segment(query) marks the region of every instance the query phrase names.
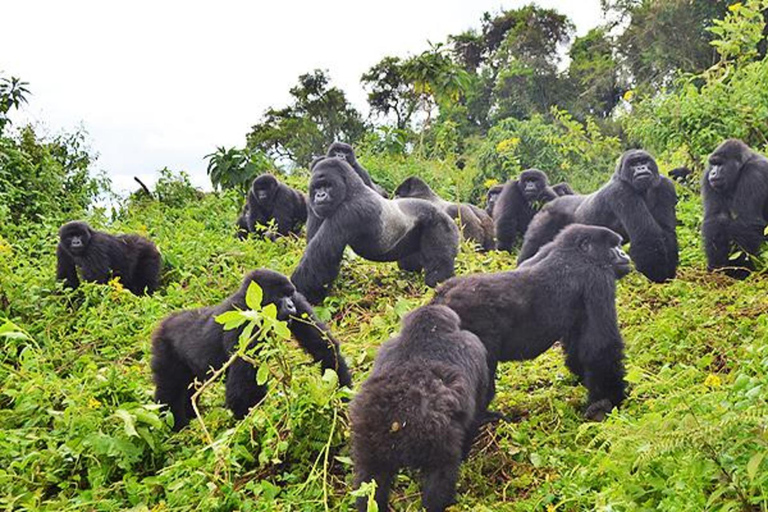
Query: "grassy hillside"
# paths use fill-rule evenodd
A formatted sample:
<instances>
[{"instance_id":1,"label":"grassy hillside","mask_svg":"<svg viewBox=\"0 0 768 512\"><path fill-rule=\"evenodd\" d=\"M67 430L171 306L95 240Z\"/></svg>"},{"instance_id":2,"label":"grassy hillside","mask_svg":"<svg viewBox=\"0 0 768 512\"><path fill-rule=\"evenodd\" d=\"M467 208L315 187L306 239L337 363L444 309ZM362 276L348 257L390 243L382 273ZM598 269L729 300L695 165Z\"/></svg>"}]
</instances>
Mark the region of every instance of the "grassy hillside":
<instances>
[{"instance_id":1,"label":"grassy hillside","mask_svg":"<svg viewBox=\"0 0 768 512\"><path fill-rule=\"evenodd\" d=\"M294 344L272 343L271 359L284 369L268 380L273 393L239 424L224 407L221 383L203 395L205 433L198 421L177 435L169 431L170 418L153 404L149 362L150 332L170 311L215 303L236 289L245 271L262 266L289 273L299 261L303 240L239 241L233 237L239 197L210 195L174 207L156 202L133 205L110 223L96 214L92 224L113 232L138 232L156 239L167 263L163 287L154 297L136 297L118 286L83 285L75 292L63 292L55 282L55 226L41 227L36 236L0 242L0 505L7 510L348 510L352 504L346 409L340 397ZM495 407L515 420L486 427L461 472L457 510L768 510L768 490L766 418L768 414L768 281L764 274L739 282L706 273L697 232L701 208L698 200L687 195L678 206L682 266L677 281L656 286L635 272L619 283L619 319L627 347L629 399L603 423L586 423L581 414L586 392L567 372L557 346L533 362L501 364ZM393 264L374 264L348 254L332 295L318 312L331 323L358 383L368 374L377 346L398 331L401 315L430 299L432 292ZM502 253L476 254L464 246L457 262L457 274L513 268L515 258ZM407 475L399 477L393 498L396 510L418 510L418 484Z\"/></svg>"}]
</instances>

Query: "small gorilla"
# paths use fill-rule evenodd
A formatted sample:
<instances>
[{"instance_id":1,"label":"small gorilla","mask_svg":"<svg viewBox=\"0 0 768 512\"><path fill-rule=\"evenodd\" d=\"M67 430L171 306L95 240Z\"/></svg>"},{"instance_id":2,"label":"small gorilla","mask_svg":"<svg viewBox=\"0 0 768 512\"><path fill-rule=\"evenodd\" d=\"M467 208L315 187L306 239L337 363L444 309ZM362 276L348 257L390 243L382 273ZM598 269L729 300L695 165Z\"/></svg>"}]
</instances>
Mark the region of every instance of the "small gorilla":
<instances>
[{"instance_id":1,"label":"small gorilla","mask_svg":"<svg viewBox=\"0 0 768 512\"><path fill-rule=\"evenodd\" d=\"M621 248L621 236L607 228L574 224L564 229L532 258L513 271L491 274L479 274L451 279L438 289L432 303L448 306L459 315L462 327L478 336L487 349L489 369L494 376L498 361L532 360L561 339L565 349L567 366L587 388L589 393L586 418L600 420L625 398L623 355L623 341L618 327L615 303L616 282L631 270L630 260ZM492 381L488 402L494 393Z\"/></svg>"},{"instance_id":2,"label":"small gorilla","mask_svg":"<svg viewBox=\"0 0 768 512\"><path fill-rule=\"evenodd\" d=\"M758 255L759 248L765 240L765 229L768 222L768 159L752 150L740 140L730 139L723 142L709 157L709 165L703 177L701 191L704 204L704 216L702 231L709 270L722 269L729 276L741 279L746 277L754 267L752 258ZM738 257L729 259L733 250L742 251Z\"/></svg>"},{"instance_id":3,"label":"small gorilla","mask_svg":"<svg viewBox=\"0 0 768 512\"><path fill-rule=\"evenodd\" d=\"M674 185L670 179L659 175L657 164L649 154L642 150L629 150L622 155L611 180L591 195L564 196L546 205L534 219L527 231L518 260L519 264L530 258L565 226L572 223L605 226L620 234L630 245L630 255L638 271L654 282L664 282L675 277L678 260L678 247L675 228L677 223L675 209L677 197Z\"/></svg>"},{"instance_id":4,"label":"small gorilla","mask_svg":"<svg viewBox=\"0 0 768 512\"><path fill-rule=\"evenodd\" d=\"M452 203L443 199L434 192L424 181L417 177L409 177L400 184L395 191L395 198L418 198L426 200L434 204L452 218L458 220L460 224L460 231L464 238L475 243L484 251L493 250L495 247L493 219L483 210L473 205L464 203Z\"/></svg>"},{"instance_id":5,"label":"small gorilla","mask_svg":"<svg viewBox=\"0 0 768 512\"><path fill-rule=\"evenodd\" d=\"M315 164L310 182L309 208L321 220L316 233L310 240L292 279L298 290L313 303L321 301L338 274L345 247L349 245L361 257L373 261L397 261L401 269L412 271L425 270L425 283L432 287L454 275L454 261L458 251L459 232L453 220L432 203L419 199L386 200L368 188L345 160L337 158L327 158Z\"/></svg>"},{"instance_id":6,"label":"small gorilla","mask_svg":"<svg viewBox=\"0 0 768 512\"><path fill-rule=\"evenodd\" d=\"M492 219L494 215L494 208L497 202L498 198L502 191L504 186L502 185L494 185L488 190L486 198L486 206L485 211Z\"/></svg>"},{"instance_id":7,"label":"small gorilla","mask_svg":"<svg viewBox=\"0 0 768 512\"><path fill-rule=\"evenodd\" d=\"M453 502L460 463L467 456L479 425L485 413L491 376L487 364L487 353L482 343L473 333L460 329L460 320L456 313L444 306L424 306L406 315L400 335L386 342L380 347L371 373L350 405L352 448L356 486L373 479L377 484L375 498L379 511L386 511L390 488L399 469L405 467L420 470L422 474L422 503L428 512L445 510ZM357 498L358 511L367 510L366 498Z\"/></svg>"},{"instance_id":8,"label":"small gorilla","mask_svg":"<svg viewBox=\"0 0 768 512\"><path fill-rule=\"evenodd\" d=\"M519 238L522 238L535 214L539 211L544 204L554 199L558 196L549 185L546 173L536 169L530 169L522 172L517 180L510 180L505 184L494 209L494 216L498 250L511 251Z\"/></svg>"},{"instance_id":9,"label":"small gorilla","mask_svg":"<svg viewBox=\"0 0 768 512\"><path fill-rule=\"evenodd\" d=\"M686 167L680 167L673 169L668 173L670 178L680 183L687 183L690 175L692 174L692 171Z\"/></svg>"},{"instance_id":10,"label":"small gorilla","mask_svg":"<svg viewBox=\"0 0 768 512\"><path fill-rule=\"evenodd\" d=\"M571 186L566 182L561 182L551 186L553 190L558 197L569 195L573 195L576 193Z\"/></svg>"},{"instance_id":11,"label":"small gorilla","mask_svg":"<svg viewBox=\"0 0 768 512\"><path fill-rule=\"evenodd\" d=\"M348 144L339 142L334 142L329 147L327 151L326 157L335 157L345 159L368 187L373 189L383 197L388 198L387 190L373 182L368 172L357 160L352 146Z\"/></svg>"},{"instance_id":12,"label":"small gorilla","mask_svg":"<svg viewBox=\"0 0 768 512\"><path fill-rule=\"evenodd\" d=\"M79 285L78 268L84 281L106 284L112 277L119 277L122 285L136 295L151 294L158 288L161 265L161 255L152 241L138 235L128 234L114 236L91 228L86 222L74 221L63 225L59 231L59 242L57 246L57 280L65 280L65 285L76 289Z\"/></svg>"},{"instance_id":13,"label":"small gorilla","mask_svg":"<svg viewBox=\"0 0 768 512\"><path fill-rule=\"evenodd\" d=\"M266 228L270 221L274 219L278 235L283 236L293 233L298 233L307 218L307 206L304 194L280 182L272 174L262 174L253 180L251 188L247 196L246 203L237 222L238 228L238 237L243 240L250 233L265 234L271 241L276 238L276 234L267 232Z\"/></svg>"},{"instance_id":14,"label":"small gorilla","mask_svg":"<svg viewBox=\"0 0 768 512\"><path fill-rule=\"evenodd\" d=\"M302 348L326 369L336 370L340 386L351 386L351 378L345 361L339 351L339 346L324 324L319 321L307 301L282 274L266 269L259 269L246 275L239 290L217 305L174 313L161 322L153 334L151 366L156 387L155 400L168 405L174 417L174 430L177 431L186 426L194 415L191 400L194 391L190 386L194 379L204 381L211 370L219 369L231 356L243 328L226 331L215 320L216 316L234 309L247 310L245 298L250 282L256 282L263 290L262 306L276 304L277 318L288 322L288 327ZM266 396L267 387L256 383L256 370L251 363L239 358L228 368L226 379L226 404L237 419L241 419Z\"/></svg>"}]
</instances>

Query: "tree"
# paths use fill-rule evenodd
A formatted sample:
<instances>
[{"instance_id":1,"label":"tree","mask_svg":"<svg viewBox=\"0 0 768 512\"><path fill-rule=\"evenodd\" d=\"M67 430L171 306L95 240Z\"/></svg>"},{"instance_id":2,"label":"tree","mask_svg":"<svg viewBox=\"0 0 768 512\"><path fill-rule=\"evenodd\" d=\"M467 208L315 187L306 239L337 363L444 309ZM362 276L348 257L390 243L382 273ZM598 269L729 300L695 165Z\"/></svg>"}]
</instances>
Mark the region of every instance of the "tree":
<instances>
[{"instance_id":1,"label":"tree","mask_svg":"<svg viewBox=\"0 0 768 512\"><path fill-rule=\"evenodd\" d=\"M13 108L18 109L22 103L27 103L26 96L30 94L27 88L29 84L15 77L8 78L0 77L0 134L1 136L5 128L11 122L8 116L9 111Z\"/></svg>"},{"instance_id":2,"label":"tree","mask_svg":"<svg viewBox=\"0 0 768 512\"><path fill-rule=\"evenodd\" d=\"M608 116L619 101L623 90L619 77L620 66L614 57L613 42L606 32L604 28L596 28L589 31L585 36L576 38L569 51L570 63L568 70L568 78L576 95L570 102L570 111L582 120L588 115L604 118Z\"/></svg>"},{"instance_id":3,"label":"tree","mask_svg":"<svg viewBox=\"0 0 768 512\"><path fill-rule=\"evenodd\" d=\"M207 168L207 173L215 189L238 189L243 192L247 191L253 179L259 175L272 169L274 165L272 161L260 151L234 148L217 147L216 151L205 156L209 161Z\"/></svg>"},{"instance_id":4,"label":"tree","mask_svg":"<svg viewBox=\"0 0 768 512\"><path fill-rule=\"evenodd\" d=\"M412 116L418 105L418 97L407 77L404 63L398 57L386 57L372 67L360 78L364 87L369 90L368 97L368 102L373 112L385 117L393 115L395 119L395 127L400 130L408 129Z\"/></svg>"}]
</instances>

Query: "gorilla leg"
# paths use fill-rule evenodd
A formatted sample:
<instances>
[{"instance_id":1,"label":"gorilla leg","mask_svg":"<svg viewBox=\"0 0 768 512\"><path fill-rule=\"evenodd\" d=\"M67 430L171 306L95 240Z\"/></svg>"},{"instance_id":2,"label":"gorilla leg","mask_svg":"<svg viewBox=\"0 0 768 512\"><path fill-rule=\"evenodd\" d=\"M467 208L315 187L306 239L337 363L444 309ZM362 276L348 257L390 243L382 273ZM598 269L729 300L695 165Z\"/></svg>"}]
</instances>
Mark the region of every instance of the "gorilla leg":
<instances>
[{"instance_id":1,"label":"gorilla leg","mask_svg":"<svg viewBox=\"0 0 768 512\"><path fill-rule=\"evenodd\" d=\"M430 225L424 226L421 234L420 249L421 261L425 270L425 283L430 287L434 287L439 283L448 279L454 275L454 264L458 249L458 229L455 223L446 215L434 215Z\"/></svg>"},{"instance_id":2,"label":"gorilla leg","mask_svg":"<svg viewBox=\"0 0 768 512\"><path fill-rule=\"evenodd\" d=\"M376 481L376 489L374 497L380 512L386 512L388 508L389 495L394 478L396 472L380 469L374 472L373 468L363 467L359 467L359 462L355 476L355 488L359 487L363 482ZM367 498L361 497L356 500L356 505L359 512L367 512Z\"/></svg>"},{"instance_id":3,"label":"gorilla leg","mask_svg":"<svg viewBox=\"0 0 768 512\"><path fill-rule=\"evenodd\" d=\"M415 253L408 256L398 261L398 267L402 270L409 272L418 272L422 270L423 266L421 262L421 256L419 253Z\"/></svg>"},{"instance_id":4,"label":"gorilla leg","mask_svg":"<svg viewBox=\"0 0 768 512\"><path fill-rule=\"evenodd\" d=\"M192 392L190 385L194 377L193 373L179 357L170 345L160 338L154 345L151 365L156 386L155 400L159 403L168 405L174 418L174 431L178 431L188 424L193 414L191 403Z\"/></svg>"},{"instance_id":5,"label":"gorilla leg","mask_svg":"<svg viewBox=\"0 0 768 512\"><path fill-rule=\"evenodd\" d=\"M441 465L437 467L423 470L422 503L427 512L442 512L449 506L455 502L455 491L458 478L460 461L456 460Z\"/></svg>"},{"instance_id":6,"label":"gorilla leg","mask_svg":"<svg viewBox=\"0 0 768 512\"><path fill-rule=\"evenodd\" d=\"M237 358L228 369L226 385L226 405L233 413L236 419L241 419L245 417L250 409L261 401L266 395L267 388L263 385L258 385L256 381L256 370L252 364L242 359Z\"/></svg>"}]
</instances>

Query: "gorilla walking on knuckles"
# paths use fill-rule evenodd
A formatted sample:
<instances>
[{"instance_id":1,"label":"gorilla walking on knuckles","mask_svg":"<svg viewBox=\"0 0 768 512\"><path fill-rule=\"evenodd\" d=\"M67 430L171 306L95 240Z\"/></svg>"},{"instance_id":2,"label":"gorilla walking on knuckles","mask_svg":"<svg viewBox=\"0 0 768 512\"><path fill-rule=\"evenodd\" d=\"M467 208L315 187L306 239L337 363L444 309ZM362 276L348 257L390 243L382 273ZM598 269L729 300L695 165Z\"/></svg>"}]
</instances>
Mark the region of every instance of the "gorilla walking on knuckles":
<instances>
[{"instance_id":1,"label":"gorilla walking on knuckles","mask_svg":"<svg viewBox=\"0 0 768 512\"><path fill-rule=\"evenodd\" d=\"M293 233L298 233L307 218L307 206L304 194L280 182L272 174L262 174L253 180L252 185L247 196L246 203L238 220L238 237L243 240L250 233L265 234L271 240L275 239L276 235L267 231L267 225L274 219L277 235L284 236Z\"/></svg>"},{"instance_id":2,"label":"gorilla walking on knuckles","mask_svg":"<svg viewBox=\"0 0 768 512\"><path fill-rule=\"evenodd\" d=\"M529 169L522 172L517 180L510 180L504 186L497 201L494 211L494 218L497 242L498 250L512 251L518 239L522 239L532 219L544 204L554 199L558 196L549 185L546 173L536 169Z\"/></svg>"},{"instance_id":3,"label":"gorilla walking on knuckles","mask_svg":"<svg viewBox=\"0 0 768 512\"><path fill-rule=\"evenodd\" d=\"M75 221L63 225L59 231L59 242L57 246L57 280L65 280L65 285L71 288L77 288L80 282L78 268L84 281L95 282L103 285L113 277L119 277L122 285L136 295L151 294L158 288L161 265L161 255L152 241L138 235L128 234L116 236L92 229L86 222Z\"/></svg>"},{"instance_id":4,"label":"gorilla walking on knuckles","mask_svg":"<svg viewBox=\"0 0 768 512\"><path fill-rule=\"evenodd\" d=\"M395 198L418 198L426 200L434 204L452 218L460 221L460 231L464 238L478 244L483 251L495 249L494 228L493 219L483 210L473 205L465 203L452 203L441 198L421 179L417 177L409 177L400 184L395 191Z\"/></svg>"},{"instance_id":5,"label":"gorilla walking on knuckles","mask_svg":"<svg viewBox=\"0 0 768 512\"><path fill-rule=\"evenodd\" d=\"M352 454L355 471L355 486L374 479L377 484L375 498L379 511L386 511L390 488L398 471L405 466L422 472L422 504L429 512L442 511L453 502L460 463L467 455L487 406L488 390L491 377L487 364L487 353L482 343L473 333L460 329L460 320L455 312L445 306L424 306L410 313L405 317L400 335L386 342L380 347L371 373L350 405L350 415L352 435ZM366 498L357 498L358 511L367 510Z\"/></svg>"},{"instance_id":6,"label":"gorilla walking on knuckles","mask_svg":"<svg viewBox=\"0 0 768 512\"><path fill-rule=\"evenodd\" d=\"M709 165L703 177L701 191L704 203L704 217L702 232L709 270L723 269L727 275L736 278L745 278L754 267L752 260L765 240L765 229L768 224L768 159L752 150L740 140L731 139L723 142L709 157ZM739 256L731 259L732 251L742 251Z\"/></svg>"},{"instance_id":7,"label":"gorilla walking on knuckles","mask_svg":"<svg viewBox=\"0 0 768 512\"><path fill-rule=\"evenodd\" d=\"M607 228L574 224L566 228L532 258L513 271L491 274L479 274L451 279L439 288L432 303L448 306L460 316L462 327L478 336L487 349L490 372L494 376L498 361L523 360L533 359L561 340L565 349L567 366L587 388L589 393L586 418L600 420L625 398L623 355L623 341L618 327L615 303L616 281L631 271L630 260L620 247L622 237ZM488 401L494 393L492 385Z\"/></svg>"},{"instance_id":8,"label":"gorilla walking on knuckles","mask_svg":"<svg viewBox=\"0 0 768 512\"><path fill-rule=\"evenodd\" d=\"M678 247L675 228L677 223L675 209L677 198L674 185L670 179L659 175L657 164L649 154L642 150L630 150L623 154L610 181L590 195L577 195L561 197L546 205L533 220L526 234L518 260L521 263L534 256L538 250L568 224L576 223L605 226L620 234L630 245L630 255L637 270L653 282L662 282L675 278L678 261Z\"/></svg>"},{"instance_id":9,"label":"gorilla walking on knuckles","mask_svg":"<svg viewBox=\"0 0 768 512\"><path fill-rule=\"evenodd\" d=\"M458 251L459 232L453 220L432 203L419 199L386 200L366 186L346 161L338 158L325 158L315 164L310 182L309 209L322 221L316 234L309 241L299 264L291 278L297 288L313 303L321 301L338 274L345 247L349 245L357 254L368 260L385 262L396 261L402 269L412 271L425 270L425 283L432 287L454 275L454 261Z\"/></svg>"},{"instance_id":10,"label":"gorilla walking on knuckles","mask_svg":"<svg viewBox=\"0 0 768 512\"><path fill-rule=\"evenodd\" d=\"M234 351L244 327L227 331L215 319L218 315L234 309L247 310L245 298L250 282L256 282L263 290L262 306L275 303L278 320L287 321L289 328L301 347L326 369L336 370L340 386L351 386L351 378L345 361L340 353L338 343L331 335L326 325L319 321L307 301L282 274L261 268L246 275L239 290L218 305L173 313L162 322L153 334L151 366L156 386L155 400L169 406L174 418L174 430L179 430L188 424L194 413L191 400L194 391L190 386L194 379L203 382L212 370L221 368ZM237 419L241 419L266 396L267 387L256 382L256 370L250 362L238 358L229 366L226 376L226 404ZM249 348L257 344L257 339Z\"/></svg>"}]
</instances>

